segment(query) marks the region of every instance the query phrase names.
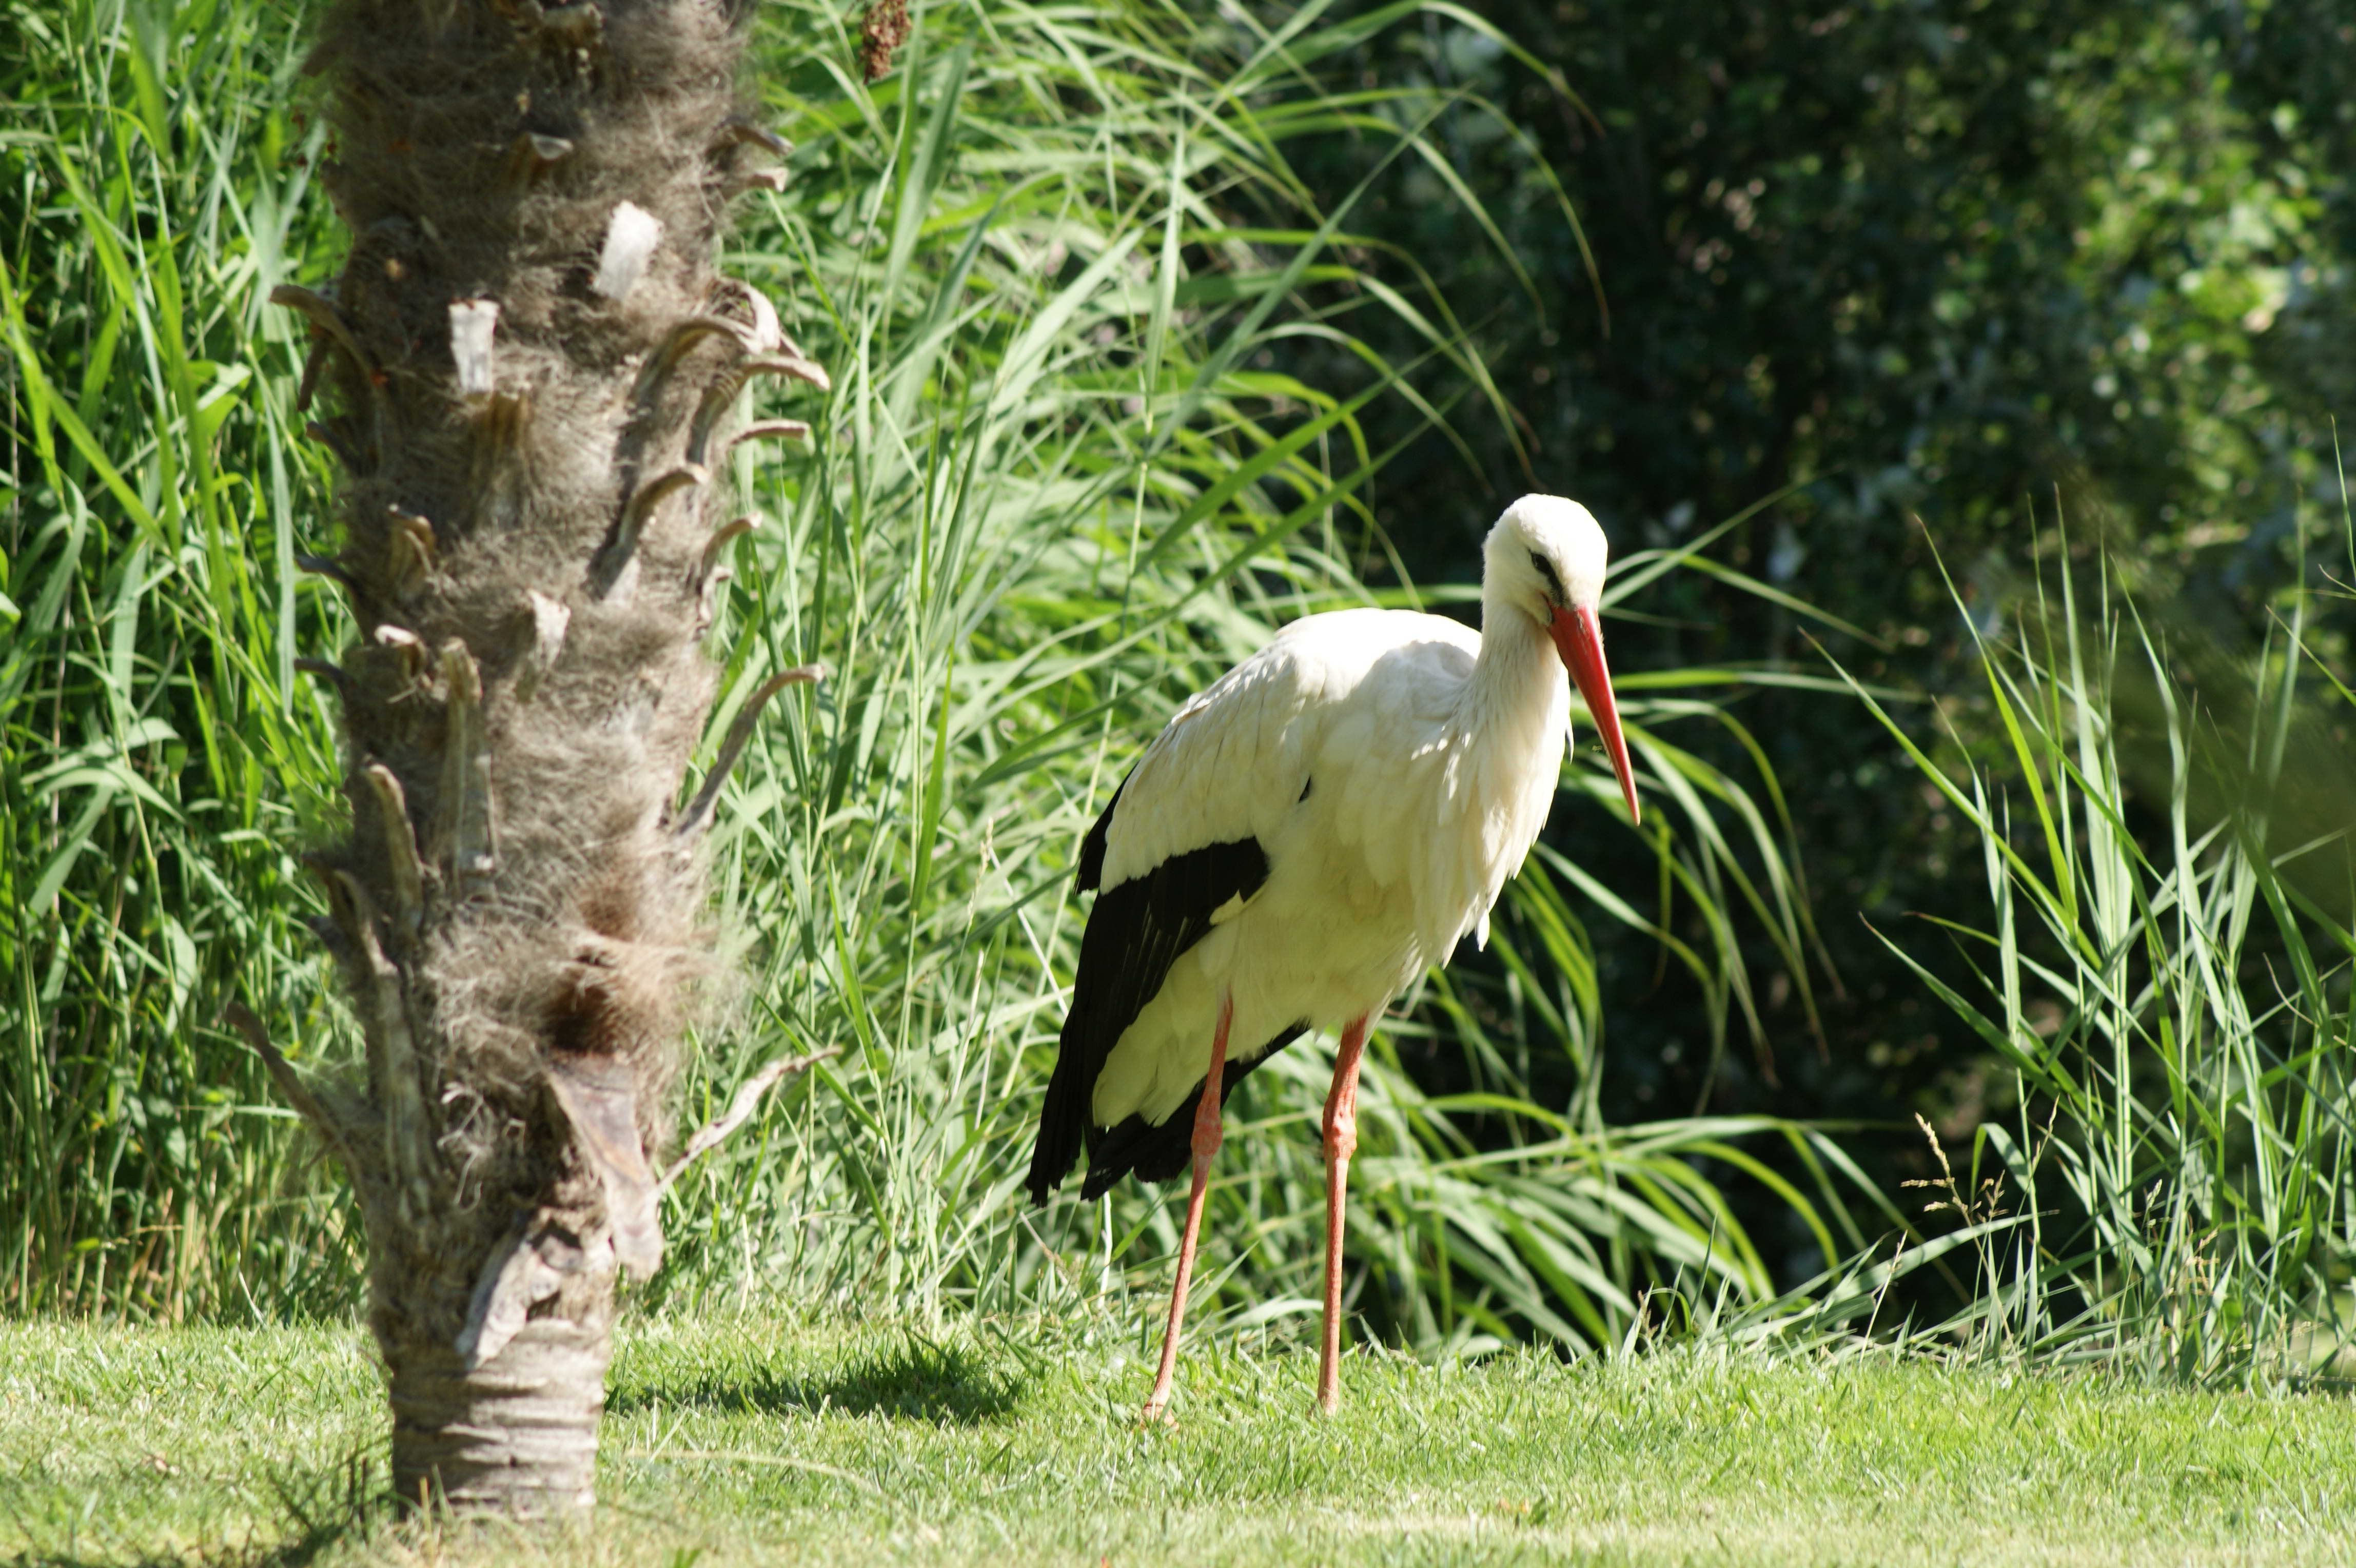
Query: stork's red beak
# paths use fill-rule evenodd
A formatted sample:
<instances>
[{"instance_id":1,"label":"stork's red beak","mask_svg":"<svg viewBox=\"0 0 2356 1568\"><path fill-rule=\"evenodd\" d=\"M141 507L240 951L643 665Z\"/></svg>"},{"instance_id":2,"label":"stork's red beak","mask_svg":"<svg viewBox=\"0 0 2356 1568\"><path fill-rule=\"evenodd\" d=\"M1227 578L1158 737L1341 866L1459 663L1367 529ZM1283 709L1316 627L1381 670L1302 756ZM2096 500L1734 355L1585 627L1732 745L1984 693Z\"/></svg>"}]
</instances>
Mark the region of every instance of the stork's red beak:
<instances>
[{"instance_id":1,"label":"stork's red beak","mask_svg":"<svg viewBox=\"0 0 2356 1568\"><path fill-rule=\"evenodd\" d=\"M1555 610L1549 630L1563 662L1592 715L1622 789L1633 822L1641 820L1632 768L1612 689L1598 615L1593 608L1568 607Z\"/></svg>"}]
</instances>

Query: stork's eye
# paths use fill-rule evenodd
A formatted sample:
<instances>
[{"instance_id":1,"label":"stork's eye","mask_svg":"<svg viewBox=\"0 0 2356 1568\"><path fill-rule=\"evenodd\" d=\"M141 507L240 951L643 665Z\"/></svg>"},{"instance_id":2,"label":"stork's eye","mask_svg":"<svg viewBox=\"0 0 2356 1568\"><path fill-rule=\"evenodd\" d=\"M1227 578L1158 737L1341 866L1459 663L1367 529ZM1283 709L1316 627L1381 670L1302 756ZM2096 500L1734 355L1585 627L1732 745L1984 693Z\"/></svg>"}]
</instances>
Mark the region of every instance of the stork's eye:
<instances>
[{"instance_id":1,"label":"stork's eye","mask_svg":"<svg viewBox=\"0 0 2356 1568\"><path fill-rule=\"evenodd\" d=\"M1558 605L1568 602L1566 594L1554 564L1539 552L1530 551L1529 555L1530 562L1545 581L1550 600Z\"/></svg>"}]
</instances>

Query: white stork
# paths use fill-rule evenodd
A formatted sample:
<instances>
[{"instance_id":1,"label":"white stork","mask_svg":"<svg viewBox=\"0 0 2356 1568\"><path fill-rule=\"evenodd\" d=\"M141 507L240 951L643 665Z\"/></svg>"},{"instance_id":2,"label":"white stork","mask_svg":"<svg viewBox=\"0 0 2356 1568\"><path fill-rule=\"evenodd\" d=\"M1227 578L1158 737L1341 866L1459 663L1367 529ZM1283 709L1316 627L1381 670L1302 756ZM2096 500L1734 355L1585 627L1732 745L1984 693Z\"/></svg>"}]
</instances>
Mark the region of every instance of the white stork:
<instances>
[{"instance_id":1,"label":"white stork","mask_svg":"<svg viewBox=\"0 0 2356 1568\"><path fill-rule=\"evenodd\" d=\"M1569 499L1532 494L1511 505L1485 539L1482 633L1432 615L1360 608L1302 618L1182 708L1132 768L1080 847L1077 889L1097 890L1028 1177L1033 1198L1044 1205L1085 1141L1090 1200L1127 1173L1162 1181L1192 1164L1192 1185L1159 1369L1144 1416L1157 1418L1169 1399L1210 1161L1221 1143L1221 1107L1238 1079L1308 1029L1339 1026L1340 1045L1323 1123L1329 1193L1320 1406L1337 1408L1342 1232L1360 1060L1371 1018L1470 933L1485 944L1489 909L1544 826L1569 736L1569 671L1599 729L1633 818L1637 798L1606 668L1598 613L1608 545L1590 512Z\"/></svg>"}]
</instances>

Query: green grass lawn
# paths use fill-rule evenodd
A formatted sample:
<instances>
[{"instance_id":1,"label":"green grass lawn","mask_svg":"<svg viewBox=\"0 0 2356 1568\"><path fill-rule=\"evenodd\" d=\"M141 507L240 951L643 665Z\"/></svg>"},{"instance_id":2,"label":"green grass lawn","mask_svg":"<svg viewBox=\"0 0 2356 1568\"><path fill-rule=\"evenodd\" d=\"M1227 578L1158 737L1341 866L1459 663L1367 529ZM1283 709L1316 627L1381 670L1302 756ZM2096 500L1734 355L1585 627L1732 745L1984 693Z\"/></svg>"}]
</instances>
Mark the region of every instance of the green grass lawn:
<instances>
[{"instance_id":1,"label":"green grass lawn","mask_svg":"<svg viewBox=\"0 0 2356 1568\"><path fill-rule=\"evenodd\" d=\"M1856 1358L1829 1361L1677 1352L1570 1369L1534 1357L1442 1371L1382 1357L1352 1357L1339 1420L1312 1414L1313 1358L1204 1348L1184 1364L1173 1428L1141 1431L1133 1416L1150 1369L1133 1342L1088 1344L1076 1335L819 1328L750 1318L636 1325L626 1333L608 1413L597 1537L536 1538L506 1527L438 1528L355 1515L374 1469L381 1416L378 1382L359 1336L346 1330L146 1330L44 1325L0 1326L0 1554L46 1562L732 1563L2223 1563L2356 1562L2356 1408L2344 1399L2148 1391L2087 1378L2016 1375Z\"/></svg>"}]
</instances>

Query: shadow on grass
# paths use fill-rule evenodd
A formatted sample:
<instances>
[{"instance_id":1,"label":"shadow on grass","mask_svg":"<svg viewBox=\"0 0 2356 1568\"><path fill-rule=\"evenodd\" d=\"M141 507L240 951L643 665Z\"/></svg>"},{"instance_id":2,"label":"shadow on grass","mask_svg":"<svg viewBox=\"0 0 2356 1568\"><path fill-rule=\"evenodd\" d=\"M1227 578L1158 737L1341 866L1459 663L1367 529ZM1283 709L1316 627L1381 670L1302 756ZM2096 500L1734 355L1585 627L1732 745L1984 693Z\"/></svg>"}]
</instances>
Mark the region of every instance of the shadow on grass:
<instances>
[{"instance_id":1,"label":"shadow on grass","mask_svg":"<svg viewBox=\"0 0 2356 1568\"><path fill-rule=\"evenodd\" d=\"M102 1525L55 1528L48 1532L13 1508L9 1509L27 1546L9 1561L31 1568L304 1568L348 1540L365 1535L393 1514L377 1455L355 1452L337 1464L312 1471L273 1472L256 1482L277 1504L278 1528L264 1525L255 1532L265 1539L158 1548L113 1537ZM42 1541L44 1533L64 1537L61 1543Z\"/></svg>"},{"instance_id":2,"label":"shadow on grass","mask_svg":"<svg viewBox=\"0 0 2356 1568\"><path fill-rule=\"evenodd\" d=\"M981 1425L1008 1416L1020 1402L1026 1380L989 1364L970 1349L915 1340L861 1357L833 1375L800 1377L757 1366L669 1377L641 1377L614 1390L606 1402L609 1412L626 1414L655 1407L689 1407L725 1413L879 1414L945 1427Z\"/></svg>"}]
</instances>

